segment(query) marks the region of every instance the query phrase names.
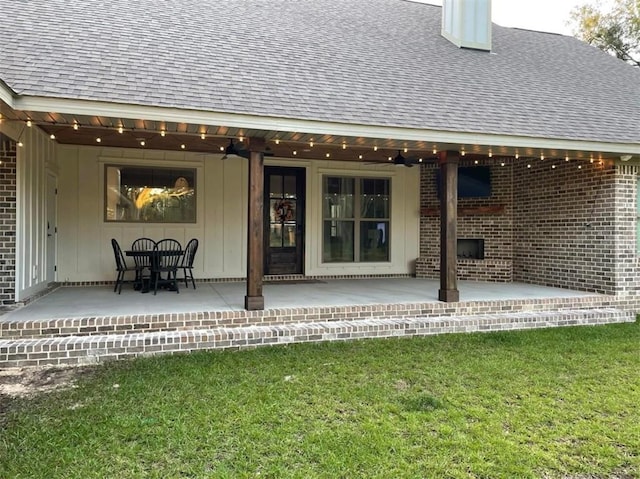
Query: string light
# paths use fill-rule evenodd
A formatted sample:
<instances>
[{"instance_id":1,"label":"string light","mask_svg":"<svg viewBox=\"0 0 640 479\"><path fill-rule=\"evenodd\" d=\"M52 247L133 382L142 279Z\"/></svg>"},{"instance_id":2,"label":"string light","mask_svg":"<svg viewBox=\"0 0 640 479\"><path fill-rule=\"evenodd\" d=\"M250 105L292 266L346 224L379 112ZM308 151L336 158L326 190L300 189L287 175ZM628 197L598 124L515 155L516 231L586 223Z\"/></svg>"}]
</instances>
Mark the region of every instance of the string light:
<instances>
[{"instance_id":1,"label":"string light","mask_svg":"<svg viewBox=\"0 0 640 479\"><path fill-rule=\"evenodd\" d=\"M378 145L374 146L373 151L374 149L374 152L378 151L378 146L376 146Z\"/></svg>"},{"instance_id":2,"label":"string light","mask_svg":"<svg viewBox=\"0 0 640 479\"><path fill-rule=\"evenodd\" d=\"M541 154L540 156L540 160L544 160L545 158L544 154Z\"/></svg>"},{"instance_id":3,"label":"string light","mask_svg":"<svg viewBox=\"0 0 640 479\"><path fill-rule=\"evenodd\" d=\"M21 141L18 141L17 146L19 147L23 147L24 145L25 144Z\"/></svg>"},{"instance_id":4,"label":"string light","mask_svg":"<svg viewBox=\"0 0 640 479\"><path fill-rule=\"evenodd\" d=\"M309 143L309 146L312 147L314 146L314 143L312 139Z\"/></svg>"},{"instance_id":5,"label":"string light","mask_svg":"<svg viewBox=\"0 0 640 479\"><path fill-rule=\"evenodd\" d=\"M503 167L505 166L505 162L503 161L499 164Z\"/></svg>"},{"instance_id":6,"label":"string light","mask_svg":"<svg viewBox=\"0 0 640 479\"><path fill-rule=\"evenodd\" d=\"M145 140L140 140L140 146L145 146L146 144Z\"/></svg>"},{"instance_id":7,"label":"string light","mask_svg":"<svg viewBox=\"0 0 640 479\"><path fill-rule=\"evenodd\" d=\"M186 145L184 144L182 144L180 145L181 149L185 149L186 147Z\"/></svg>"},{"instance_id":8,"label":"string light","mask_svg":"<svg viewBox=\"0 0 640 479\"><path fill-rule=\"evenodd\" d=\"M346 143L343 143L342 145L342 149L345 150L346 150L347 146Z\"/></svg>"},{"instance_id":9,"label":"string light","mask_svg":"<svg viewBox=\"0 0 640 479\"><path fill-rule=\"evenodd\" d=\"M280 139L275 139L275 144L278 145L280 144Z\"/></svg>"},{"instance_id":10,"label":"string light","mask_svg":"<svg viewBox=\"0 0 640 479\"><path fill-rule=\"evenodd\" d=\"M76 122L74 122L73 127L74 130L78 130L79 128L79 124Z\"/></svg>"},{"instance_id":11,"label":"string light","mask_svg":"<svg viewBox=\"0 0 640 479\"><path fill-rule=\"evenodd\" d=\"M161 137L165 137L166 136L166 132L163 128L160 132Z\"/></svg>"},{"instance_id":12,"label":"string light","mask_svg":"<svg viewBox=\"0 0 640 479\"><path fill-rule=\"evenodd\" d=\"M519 159L519 154L517 151L515 154L515 158L516 160Z\"/></svg>"},{"instance_id":13,"label":"string light","mask_svg":"<svg viewBox=\"0 0 640 479\"><path fill-rule=\"evenodd\" d=\"M297 151L295 150L294 149L292 153L295 157L297 155Z\"/></svg>"},{"instance_id":14,"label":"string light","mask_svg":"<svg viewBox=\"0 0 640 479\"><path fill-rule=\"evenodd\" d=\"M56 137L55 134L51 134L50 137L51 140L55 140Z\"/></svg>"},{"instance_id":15,"label":"string light","mask_svg":"<svg viewBox=\"0 0 640 479\"><path fill-rule=\"evenodd\" d=\"M527 168L531 169L529 168L531 168L531 164L527 164Z\"/></svg>"},{"instance_id":16,"label":"string light","mask_svg":"<svg viewBox=\"0 0 640 479\"><path fill-rule=\"evenodd\" d=\"M566 157L565 155L565 161L568 162L570 161L568 154Z\"/></svg>"},{"instance_id":17,"label":"string light","mask_svg":"<svg viewBox=\"0 0 640 479\"><path fill-rule=\"evenodd\" d=\"M121 134L124 132L123 126L119 126L118 129L118 133Z\"/></svg>"},{"instance_id":18,"label":"string light","mask_svg":"<svg viewBox=\"0 0 640 479\"><path fill-rule=\"evenodd\" d=\"M205 133L201 133L201 134L200 136L203 141L204 139L205 141L206 137Z\"/></svg>"},{"instance_id":19,"label":"string light","mask_svg":"<svg viewBox=\"0 0 640 479\"><path fill-rule=\"evenodd\" d=\"M96 140L97 143L101 143L101 138L99 137L97 137Z\"/></svg>"},{"instance_id":20,"label":"string light","mask_svg":"<svg viewBox=\"0 0 640 479\"><path fill-rule=\"evenodd\" d=\"M492 151L490 150L488 154L488 156L490 159L493 155Z\"/></svg>"},{"instance_id":21,"label":"string light","mask_svg":"<svg viewBox=\"0 0 640 479\"><path fill-rule=\"evenodd\" d=\"M363 159L363 155L361 154L357 157L361 160Z\"/></svg>"},{"instance_id":22,"label":"string light","mask_svg":"<svg viewBox=\"0 0 640 479\"><path fill-rule=\"evenodd\" d=\"M434 147L432 151L433 155L436 155L437 153L437 149L434 145Z\"/></svg>"},{"instance_id":23,"label":"string light","mask_svg":"<svg viewBox=\"0 0 640 479\"><path fill-rule=\"evenodd\" d=\"M26 125L27 127L31 127L32 126L32 122L31 120L27 120Z\"/></svg>"},{"instance_id":24,"label":"string light","mask_svg":"<svg viewBox=\"0 0 640 479\"><path fill-rule=\"evenodd\" d=\"M461 152L461 156L465 156L466 154L466 153L463 149Z\"/></svg>"},{"instance_id":25,"label":"string light","mask_svg":"<svg viewBox=\"0 0 640 479\"><path fill-rule=\"evenodd\" d=\"M330 153L326 153L325 157L326 155L326 158L328 158L330 157Z\"/></svg>"},{"instance_id":26,"label":"string light","mask_svg":"<svg viewBox=\"0 0 640 479\"><path fill-rule=\"evenodd\" d=\"M475 164L477 165L479 162L478 160L475 160L474 163Z\"/></svg>"}]
</instances>

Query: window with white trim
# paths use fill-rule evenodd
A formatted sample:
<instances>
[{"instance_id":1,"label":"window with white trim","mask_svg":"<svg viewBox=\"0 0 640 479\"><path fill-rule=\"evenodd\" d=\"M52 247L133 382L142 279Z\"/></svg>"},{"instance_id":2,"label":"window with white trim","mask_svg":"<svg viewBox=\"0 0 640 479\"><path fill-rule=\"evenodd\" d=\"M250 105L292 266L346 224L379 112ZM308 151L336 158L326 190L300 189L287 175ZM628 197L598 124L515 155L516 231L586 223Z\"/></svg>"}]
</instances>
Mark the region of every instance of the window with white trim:
<instances>
[{"instance_id":1,"label":"window with white trim","mask_svg":"<svg viewBox=\"0 0 640 479\"><path fill-rule=\"evenodd\" d=\"M388 262L390 258L390 180L386 178L371 178L323 176L323 263L354 262Z\"/></svg>"},{"instance_id":2,"label":"window with white trim","mask_svg":"<svg viewBox=\"0 0 640 479\"><path fill-rule=\"evenodd\" d=\"M196 223L196 198L195 194L196 168L176 168L120 165L105 165L105 200L104 217L106 222L172 223Z\"/></svg>"}]
</instances>

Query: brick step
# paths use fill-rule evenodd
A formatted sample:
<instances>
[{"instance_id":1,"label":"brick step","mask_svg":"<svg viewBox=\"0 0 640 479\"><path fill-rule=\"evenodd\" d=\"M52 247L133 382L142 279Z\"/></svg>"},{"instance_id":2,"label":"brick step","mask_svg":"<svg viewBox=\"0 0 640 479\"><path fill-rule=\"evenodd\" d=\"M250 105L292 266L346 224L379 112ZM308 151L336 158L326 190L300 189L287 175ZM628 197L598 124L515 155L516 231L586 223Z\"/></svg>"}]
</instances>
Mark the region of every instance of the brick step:
<instances>
[{"instance_id":1,"label":"brick step","mask_svg":"<svg viewBox=\"0 0 640 479\"><path fill-rule=\"evenodd\" d=\"M484 302L474 301L455 303L433 303L315 307L270 309L259 311L236 310L155 314L136 314L116 316L75 317L51 319L7 320L0 319L0 340L7 339L48 338L53 337L114 335L198 329L213 329L223 327L242 327L252 325L269 326L295 323L386 318L406 319L446 317L496 313L515 314L545 311L558 311L615 307L616 303L606 296L559 298L542 301L515 300L500 302Z\"/></svg>"},{"instance_id":2,"label":"brick step","mask_svg":"<svg viewBox=\"0 0 640 479\"><path fill-rule=\"evenodd\" d=\"M527 312L420 318L389 318L361 319L269 325L262 326L258 325L119 334L0 340L0 367L15 367L64 364L91 364L107 360L144 355L177 353L208 349L235 349L282 344L389 337L403 337L465 332L498 331L565 326L593 325L636 321L633 313L614 308L597 308L574 310Z\"/></svg>"}]
</instances>

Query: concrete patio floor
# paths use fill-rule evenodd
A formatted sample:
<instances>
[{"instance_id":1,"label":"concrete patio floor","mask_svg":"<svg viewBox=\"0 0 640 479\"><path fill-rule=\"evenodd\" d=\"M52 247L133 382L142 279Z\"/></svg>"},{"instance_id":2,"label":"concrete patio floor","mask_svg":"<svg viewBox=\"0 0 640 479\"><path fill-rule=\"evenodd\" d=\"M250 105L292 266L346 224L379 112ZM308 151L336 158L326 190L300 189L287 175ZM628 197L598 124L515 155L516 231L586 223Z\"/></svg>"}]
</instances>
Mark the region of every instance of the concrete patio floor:
<instances>
[{"instance_id":1,"label":"concrete patio floor","mask_svg":"<svg viewBox=\"0 0 640 479\"><path fill-rule=\"evenodd\" d=\"M61 287L46 295L22 307L6 312L0 316L0 321L22 321L81 317L135 315L224 311L244 311L245 282L200 282L196 289L181 287L179 293L161 290L154 296L152 292L144 294L133 290L131 285L125 285L120 295L114 293L112 286ZM342 279L338 280L269 282L264 284L265 310L288 308L393 304L438 303L439 281L413 278L381 278L377 279ZM458 281L461 302L474 301L499 301L592 297L598 294L522 283L493 283L469 281Z\"/></svg>"}]
</instances>

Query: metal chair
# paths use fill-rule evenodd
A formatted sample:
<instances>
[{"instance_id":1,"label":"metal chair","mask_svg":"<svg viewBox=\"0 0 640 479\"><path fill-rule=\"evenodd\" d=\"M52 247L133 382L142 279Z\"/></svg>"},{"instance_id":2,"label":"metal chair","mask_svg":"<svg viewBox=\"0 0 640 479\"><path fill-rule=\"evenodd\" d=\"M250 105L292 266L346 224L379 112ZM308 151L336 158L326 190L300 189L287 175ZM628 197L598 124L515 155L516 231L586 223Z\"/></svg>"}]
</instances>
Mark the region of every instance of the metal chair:
<instances>
[{"instance_id":1,"label":"metal chair","mask_svg":"<svg viewBox=\"0 0 640 479\"><path fill-rule=\"evenodd\" d=\"M177 273L183 253L181 245L177 240L171 239L164 239L157 242L155 246L151 269L151 273L154 283L154 295L156 294L159 283L168 285L179 293L177 277ZM163 273L167 274L166 279L162 278Z\"/></svg>"},{"instance_id":2,"label":"metal chair","mask_svg":"<svg viewBox=\"0 0 640 479\"><path fill-rule=\"evenodd\" d=\"M194 289L196 289L195 281L193 274L193 264L196 252L197 251L199 242L196 238L192 238L187 244L179 268L183 270L184 275L184 279L186 287L188 288L188 280L190 279L192 283Z\"/></svg>"},{"instance_id":3,"label":"metal chair","mask_svg":"<svg viewBox=\"0 0 640 479\"><path fill-rule=\"evenodd\" d=\"M137 254L133 255L136 271L136 279L141 289L146 290L144 282L145 280L149 281L151 277L152 257L156 242L148 237L143 237L137 239L132 243L131 250L138 252L148 253L146 254Z\"/></svg>"},{"instance_id":4,"label":"metal chair","mask_svg":"<svg viewBox=\"0 0 640 479\"><path fill-rule=\"evenodd\" d=\"M114 288L114 292L118 291L118 294L121 294L122 284L125 283L124 277L127 272L136 272L136 277L135 282L137 279L137 269L135 266L131 266L127 265L125 258L117 240L112 237L111 242L115 259L117 274L116 282Z\"/></svg>"}]
</instances>

